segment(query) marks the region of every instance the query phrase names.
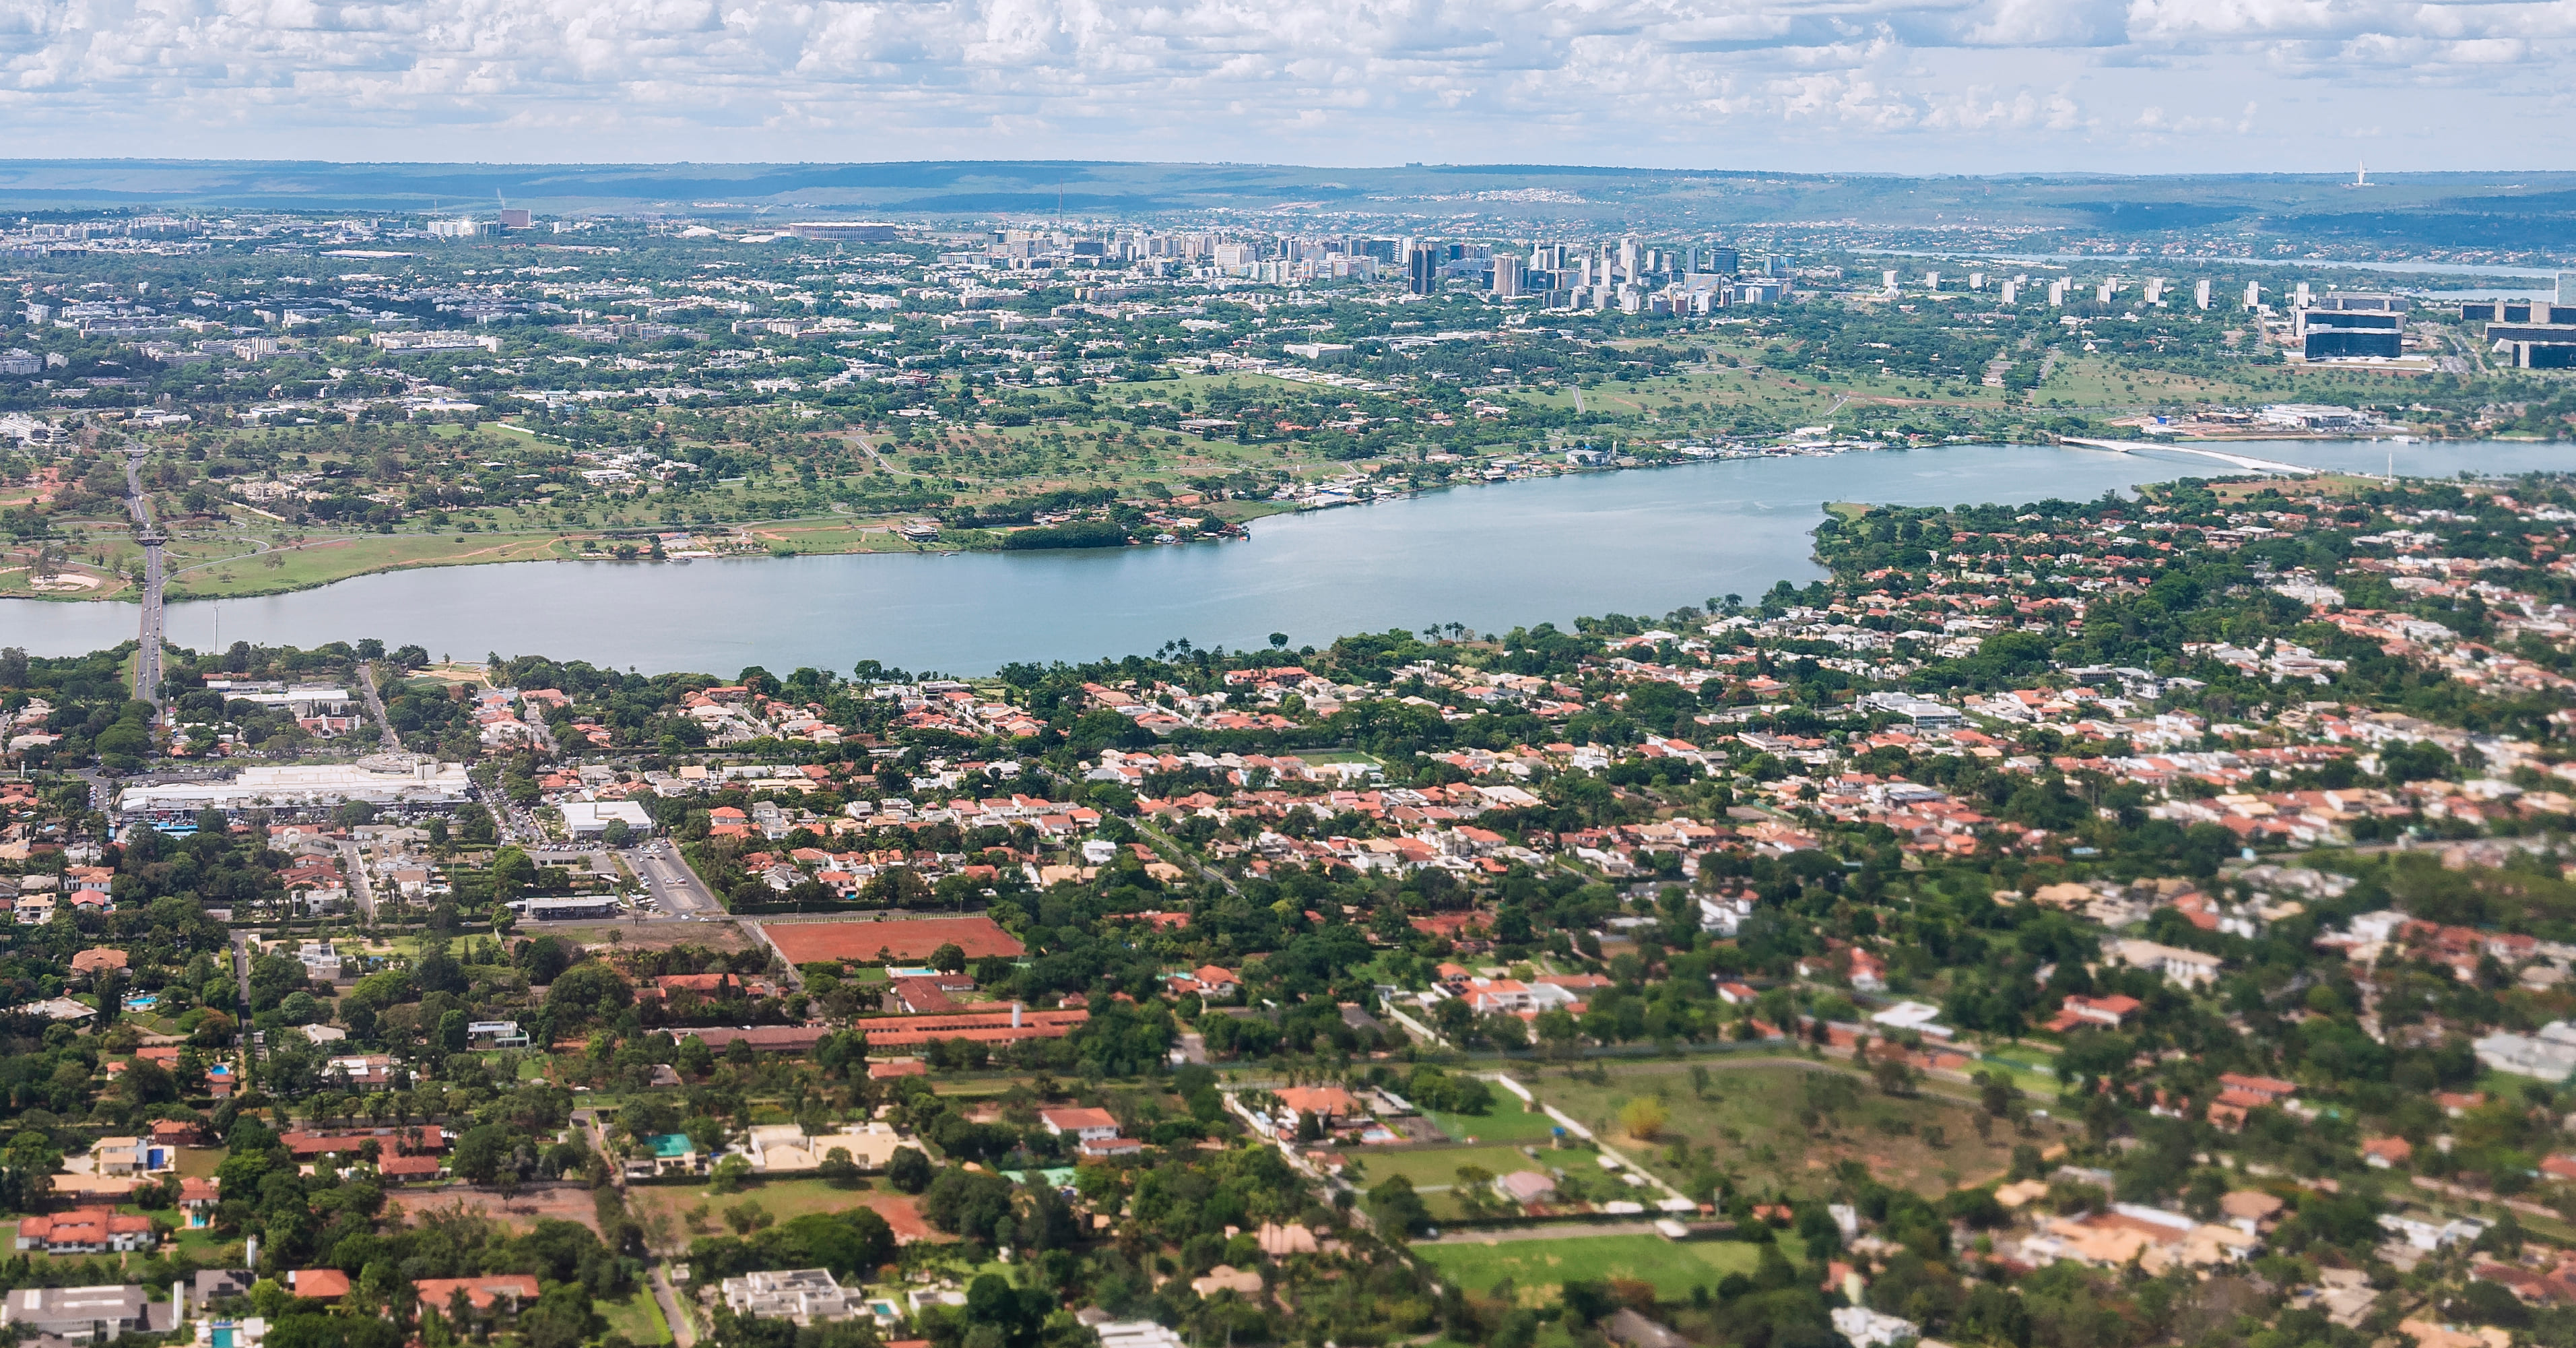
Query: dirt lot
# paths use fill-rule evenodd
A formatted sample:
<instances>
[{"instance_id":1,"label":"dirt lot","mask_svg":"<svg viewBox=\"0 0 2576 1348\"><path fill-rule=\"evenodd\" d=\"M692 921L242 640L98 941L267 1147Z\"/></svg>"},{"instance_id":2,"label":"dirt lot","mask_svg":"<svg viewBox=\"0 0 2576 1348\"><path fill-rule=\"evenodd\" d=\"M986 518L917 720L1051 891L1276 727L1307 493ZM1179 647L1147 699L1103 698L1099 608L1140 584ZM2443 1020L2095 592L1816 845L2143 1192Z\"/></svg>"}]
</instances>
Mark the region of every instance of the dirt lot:
<instances>
[{"instance_id":1,"label":"dirt lot","mask_svg":"<svg viewBox=\"0 0 2576 1348\"><path fill-rule=\"evenodd\" d=\"M765 921L760 924L769 938L790 963L904 961L925 960L943 945L956 944L968 960L997 955L1016 958L1025 952L1023 945L990 919L979 917L915 918L884 921Z\"/></svg>"},{"instance_id":2,"label":"dirt lot","mask_svg":"<svg viewBox=\"0 0 2576 1348\"><path fill-rule=\"evenodd\" d=\"M505 1203L498 1190L465 1185L394 1189L388 1195L391 1205L408 1215L421 1212L462 1210L526 1230L542 1219L570 1220L597 1231L596 1207L591 1191L578 1185L556 1183L525 1185Z\"/></svg>"}]
</instances>

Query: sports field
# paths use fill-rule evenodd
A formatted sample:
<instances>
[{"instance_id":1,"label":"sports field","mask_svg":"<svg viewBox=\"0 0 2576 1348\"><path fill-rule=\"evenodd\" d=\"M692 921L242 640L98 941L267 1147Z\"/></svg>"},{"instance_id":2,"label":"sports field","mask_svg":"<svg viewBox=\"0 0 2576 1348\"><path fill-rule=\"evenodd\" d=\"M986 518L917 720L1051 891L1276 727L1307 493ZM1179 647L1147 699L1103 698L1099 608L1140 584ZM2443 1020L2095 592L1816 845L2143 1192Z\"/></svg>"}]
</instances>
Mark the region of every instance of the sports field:
<instances>
[{"instance_id":1,"label":"sports field","mask_svg":"<svg viewBox=\"0 0 2576 1348\"><path fill-rule=\"evenodd\" d=\"M1522 1144L1545 1144L1557 1124L1543 1112L1524 1110L1518 1098L1497 1088L1493 1105L1484 1114L1466 1115L1426 1111L1426 1115L1453 1139L1462 1142Z\"/></svg>"}]
</instances>

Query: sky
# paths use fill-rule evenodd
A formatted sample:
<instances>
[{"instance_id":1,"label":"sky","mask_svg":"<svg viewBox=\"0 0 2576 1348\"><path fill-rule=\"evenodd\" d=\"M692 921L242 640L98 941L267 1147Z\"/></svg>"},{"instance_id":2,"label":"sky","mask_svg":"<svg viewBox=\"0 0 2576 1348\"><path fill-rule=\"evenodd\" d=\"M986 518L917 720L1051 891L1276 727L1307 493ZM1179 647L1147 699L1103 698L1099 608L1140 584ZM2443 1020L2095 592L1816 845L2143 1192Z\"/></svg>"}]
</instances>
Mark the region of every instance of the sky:
<instances>
[{"instance_id":1,"label":"sky","mask_svg":"<svg viewBox=\"0 0 2576 1348\"><path fill-rule=\"evenodd\" d=\"M11 156L277 158L528 162L839 161L1071 158L1369 166L1410 161L1933 173L2433 170L2575 167L2576 3L2451 3L2444 0L1423 0L571 0L0 0L0 114Z\"/></svg>"}]
</instances>

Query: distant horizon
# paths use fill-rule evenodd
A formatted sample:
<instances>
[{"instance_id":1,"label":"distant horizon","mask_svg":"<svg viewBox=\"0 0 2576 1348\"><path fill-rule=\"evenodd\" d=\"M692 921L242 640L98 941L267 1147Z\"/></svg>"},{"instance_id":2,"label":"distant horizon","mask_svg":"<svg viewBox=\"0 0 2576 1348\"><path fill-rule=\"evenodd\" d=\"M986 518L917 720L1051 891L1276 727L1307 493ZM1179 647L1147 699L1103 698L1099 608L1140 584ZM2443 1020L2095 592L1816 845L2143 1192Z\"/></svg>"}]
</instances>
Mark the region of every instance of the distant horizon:
<instances>
[{"instance_id":1,"label":"distant horizon","mask_svg":"<svg viewBox=\"0 0 2576 1348\"><path fill-rule=\"evenodd\" d=\"M1201 220L1216 226L1448 230L1720 232L1795 246L2154 248L2260 252L2291 240L2356 257L2420 256L2549 264L2576 259L2576 172L2458 170L2377 174L2360 190L2348 174L2291 172L1915 174L1854 171L1683 170L1563 163L1415 163L1354 169L1243 161L1022 159L552 161L225 159L168 157L0 159L0 209L26 214L95 211L460 213L521 206L555 218L626 215L703 219L878 218L916 222Z\"/></svg>"}]
</instances>

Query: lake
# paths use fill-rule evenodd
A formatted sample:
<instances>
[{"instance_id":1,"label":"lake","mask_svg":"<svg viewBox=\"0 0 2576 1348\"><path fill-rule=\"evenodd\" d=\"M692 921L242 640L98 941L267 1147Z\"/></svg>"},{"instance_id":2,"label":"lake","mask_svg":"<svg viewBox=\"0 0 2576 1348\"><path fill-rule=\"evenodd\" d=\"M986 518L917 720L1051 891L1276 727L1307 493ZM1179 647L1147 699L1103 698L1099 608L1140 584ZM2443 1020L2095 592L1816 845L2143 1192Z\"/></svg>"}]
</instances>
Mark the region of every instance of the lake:
<instances>
[{"instance_id":1,"label":"lake","mask_svg":"<svg viewBox=\"0 0 2576 1348\"><path fill-rule=\"evenodd\" d=\"M1650 616L1731 593L1753 599L1783 578L1799 585L1820 577L1808 536L1828 499L1915 505L2086 499L2152 482L2235 471L2213 461L2150 447L2129 455L2080 448L1983 445L1721 462L1470 487L1402 500L1257 520L1248 542L1061 552L751 558L656 564L571 561L425 569L368 576L290 595L171 605L168 639L190 648L233 641L302 646L369 637L425 647L434 657L539 654L653 672L815 667L845 672L861 658L918 671L983 674L1015 660L1070 661L1149 652L1176 638L1233 648L1262 646L1274 631L1303 646L1358 632L1459 623L1482 632L1616 611ZM2576 469L2576 446L2511 443L2272 442L2225 445L2244 454L2332 470L2426 476ZM0 643L54 656L103 649L135 636L134 604L0 602Z\"/></svg>"}]
</instances>

